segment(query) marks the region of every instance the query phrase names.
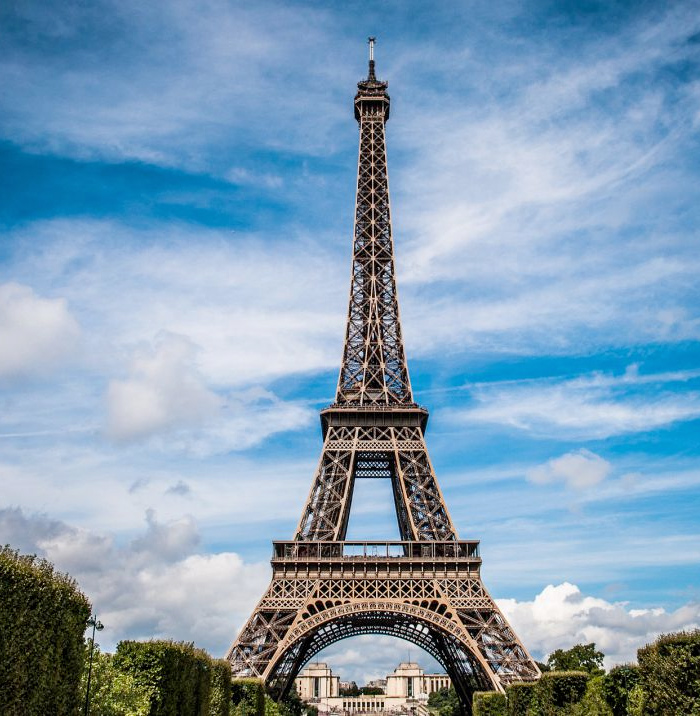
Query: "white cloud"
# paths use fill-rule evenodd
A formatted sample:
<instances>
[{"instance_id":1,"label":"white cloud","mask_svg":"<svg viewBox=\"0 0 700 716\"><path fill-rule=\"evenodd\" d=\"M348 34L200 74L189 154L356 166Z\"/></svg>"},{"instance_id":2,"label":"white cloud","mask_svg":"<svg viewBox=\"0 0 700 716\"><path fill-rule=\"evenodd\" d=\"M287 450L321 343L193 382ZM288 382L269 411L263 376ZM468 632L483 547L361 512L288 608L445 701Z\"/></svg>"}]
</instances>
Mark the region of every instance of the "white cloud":
<instances>
[{"instance_id":1,"label":"white cloud","mask_svg":"<svg viewBox=\"0 0 700 716\"><path fill-rule=\"evenodd\" d=\"M583 489L591 487L600 483L610 474L611 465L608 461L586 449L581 449L574 452L570 452L557 458L551 459L544 464L532 468L526 472L527 479L537 484L545 484L563 482L569 487L576 489Z\"/></svg>"},{"instance_id":2,"label":"white cloud","mask_svg":"<svg viewBox=\"0 0 700 716\"><path fill-rule=\"evenodd\" d=\"M662 608L631 608L625 603L613 603L597 597L584 595L576 585L565 582L558 585L548 585L531 601L519 601L512 599L498 599L499 606L529 651L539 660L558 648L569 648L575 644L595 642L597 647L606 655L605 663L608 668L614 664L636 661L636 650L655 639L659 634L700 627L700 604L691 603L669 612Z\"/></svg>"},{"instance_id":3,"label":"white cloud","mask_svg":"<svg viewBox=\"0 0 700 716\"><path fill-rule=\"evenodd\" d=\"M131 366L131 376L127 379L110 381L107 397L108 413L107 436L116 441L128 441L152 438L151 444L164 450L181 450L201 456L233 450L243 450L254 446L273 434L307 426L312 418L312 411L298 403L281 401L272 392L256 386L219 395L209 388L195 361L197 350L186 337L162 333L153 346L137 350Z\"/></svg>"},{"instance_id":4,"label":"white cloud","mask_svg":"<svg viewBox=\"0 0 700 716\"><path fill-rule=\"evenodd\" d=\"M5 22L0 73L5 87L24 88L2 112L2 132L19 144L83 158L137 159L155 164L211 171L232 136L244 141L264 126L268 143L285 143L296 152L302 143L318 152L318 142L308 140L307 126L298 127L298 114L308 107L311 94L316 112L307 112L308 121L336 114L329 105L324 78L335 55L324 48L337 49L338 37L330 41L325 12L301 7L289 8L276 4L232 5L221 0L193 3L187 0L146 6L129 0L119 3L106 0L99 3L99 12L84 9L79 3L67 3L60 17L45 4L29 2L13 11L15 22ZM60 46L60 61L48 65L22 32L11 32L17 25L46 40L48 46ZM327 58L325 63L314 62L311 54L297 53L300 35ZM285 129L270 133L269 123ZM260 113L264 112L267 121L260 123ZM273 95L277 105L268 102Z\"/></svg>"},{"instance_id":5,"label":"white cloud","mask_svg":"<svg viewBox=\"0 0 700 716\"><path fill-rule=\"evenodd\" d=\"M132 363L130 378L111 381L108 391L108 435L115 440L127 440L143 438L168 428L197 425L212 417L220 407L222 401L206 387L195 363L195 347L184 337L171 334L160 335L155 348L138 351Z\"/></svg>"},{"instance_id":6,"label":"white cloud","mask_svg":"<svg viewBox=\"0 0 700 716\"><path fill-rule=\"evenodd\" d=\"M124 352L136 345L151 343L154 336L165 332L185 337L197 346L197 368L215 386L248 386L285 375L337 368L342 346L342 331L347 295L348 243L342 261L332 255L335 244L329 246L302 235L286 242L270 236L156 222L138 229L116 222L66 219L38 223L16 230L10 239L16 242L18 259L12 268L16 275L42 279L48 286L60 285L86 332L86 359L95 371L115 375L122 367ZM45 247L41 256L24 249L38 243Z\"/></svg>"},{"instance_id":7,"label":"white cloud","mask_svg":"<svg viewBox=\"0 0 700 716\"><path fill-rule=\"evenodd\" d=\"M111 650L120 639L174 638L193 641L217 656L223 655L266 587L270 576L269 564L247 564L235 553L204 554L196 551L198 540L197 530L191 518L184 518L164 524L158 523L153 513L148 513L148 530L125 546L119 546L110 536L76 528L39 516L25 516L20 510L0 510L0 543L8 542L26 552L35 552L55 563L58 569L69 572L89 598L105 627L101 637L102 645Z\"/></svg>"},{"instance_id":8,"label":"white cloud","mask_svg":"<svg viewBox=\"0 0 700 716\"><path fill-rule=\"evenodd\" d=\"M75 351L80 337L80 329L76 320L68 309L67 301L63 298L48 299L38 296L31 287L15 283L0 284L0 378L14 378L45 373L54 368Z\"/></svg>"},{"instance_id":9,"label":"white cloud","mask_svg":"<svg viewBox=\"0 0 700 716\"><path fill-rule=\"evenodd\" d=\"M700 415L700 392L689 387L680 392L672 390L670 384L679 381L679 373L640 376L634 368L621 376L593 373L567 379L543 379L476 384L469 387L476 406L457 412L457 418L466 422L479 422L501 424L557 439L594 439L656 429L680 421L695 419ZM697 377L695 371L690 371L685 378L685 383Z\"/></svg>"},{"instance_id":10,"label":"white cloud","mask_svg":"<svg viewBox=\"0 0 700 716\"><path fill-rule=\"evenodd\" d=\"M494 91L493 78L473 60L468 76L489 78L470 83L470 95L482 100L465 102L463 96L436 96L443 112L432 112L433 101L420 105L399 123L400 140L414 150L411 164L401 168L400 192L394 199L396 222L408 228L409 245L397 251L401 282L407 281L415 293L403 291L408 338L421 337L411 349L427 353L446 347L456 352L580 353L592 347L695 340L700 336L693 279L700 267L693 219L677 221L680 215L694 216L698 193L687 188L697 184L683 157L693 152L693 118L699 103L685 84L657 81L668 65L695 56L696 47L686 40L699 30L697 14L680 6L620 27L620 32L588 40L578 52L551 63L532 48Z\"/></svg>"},{"instance_id":11,"label":"white cloud","mask_svg":"<svg viewBox=\"0 0 700 716\"><path fill-rule=\"evenodd\" d=\"M1 509L0 514L0 542L44 556L75 577L107 627L101 641L110 650L120 639L161 637L192 640L219 656L225 652L269 583L270 569L267 563L246 564L236 553L204 554L199 549L198 529L190 516L160 523L152 511L147 514L147 530L120 547L108 534L79 529L41 515L25 515L20 509ZM653 640L660 633L700 627L700 605L691 603L670 612L658 607L637 608L581 593L577 586L567 582L546 587L530 601L498 599L499 606L534 657L542 658L555 649L593 641L606 655L606 665L634 660L636 649ZM385 675L409 656L429 669L438 668L433 660L416 647L396 638L368 635L333 645L317 655L344 677L362 682Z\"/></svg>"}]
</instances>

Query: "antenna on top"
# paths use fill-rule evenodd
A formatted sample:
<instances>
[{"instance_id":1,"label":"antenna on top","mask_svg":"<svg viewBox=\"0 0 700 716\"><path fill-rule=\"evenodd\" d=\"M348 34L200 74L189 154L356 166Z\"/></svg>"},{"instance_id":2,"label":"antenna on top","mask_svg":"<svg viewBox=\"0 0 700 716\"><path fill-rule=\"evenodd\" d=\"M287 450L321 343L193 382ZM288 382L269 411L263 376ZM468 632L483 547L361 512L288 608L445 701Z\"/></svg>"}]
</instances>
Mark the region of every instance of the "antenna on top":
<instances>
[{"instance_id":1,"label":"antenna on top","mask_svg":"<svg viewBox=\"0 0 700 716\"><path fill-rule=\"evenodd\" d=\"M376 38L372 36L368 37L369 51L369 71L368 80L376 80L375 72L374 51L374 45Z\"/></svg>"}]
</instances>

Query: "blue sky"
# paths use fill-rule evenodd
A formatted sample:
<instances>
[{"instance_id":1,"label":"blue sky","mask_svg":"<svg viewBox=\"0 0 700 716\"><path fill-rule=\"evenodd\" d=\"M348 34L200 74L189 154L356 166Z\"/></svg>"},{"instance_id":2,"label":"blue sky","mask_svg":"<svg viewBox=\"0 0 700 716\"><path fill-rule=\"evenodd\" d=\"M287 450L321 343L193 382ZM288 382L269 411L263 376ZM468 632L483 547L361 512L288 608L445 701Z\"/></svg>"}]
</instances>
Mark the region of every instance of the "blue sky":
<instances>
[{"instance_id":1,"label":"blue sky","mask_svg":"<svg viewBox=\"0 0 700 716\"><path fill-rule=\"evenodd\" d=\"M387 131L398 275L403 324L415 397L432 411L427 443L460 537L481 539L485 582L536 657L580 641L597 641L613 662L627 660L656 633L700 625L700 456L699 243L700 193L700 17L694 2L560 2L384 3L76 2L4 4L0 10L0 541L45 555L77 577L105 623L104 646L126 637L168 636L193 640L217 654L223 653L268 583L270 541L292 536L321 448L317 411L333 398L345 329L358 131L351 109L356 83L366 72L366 36L375 33L378 75L389 81L393 107ZM361 680L382 675L406 655L406 646L392 639L339 642L325 657L343 675ZM397 533L386 483L359 484L349 533L356 538L392 537Z\"/></svg>"}]
</instances>

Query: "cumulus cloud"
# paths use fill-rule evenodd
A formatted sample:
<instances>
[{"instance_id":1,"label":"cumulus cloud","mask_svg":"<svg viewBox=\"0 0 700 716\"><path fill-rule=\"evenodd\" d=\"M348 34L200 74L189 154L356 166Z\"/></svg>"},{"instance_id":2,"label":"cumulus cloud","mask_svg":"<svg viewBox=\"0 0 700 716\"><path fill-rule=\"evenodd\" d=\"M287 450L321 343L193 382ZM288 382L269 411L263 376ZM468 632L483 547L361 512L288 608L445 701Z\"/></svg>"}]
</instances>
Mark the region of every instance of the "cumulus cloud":
<instances>
[{"instance_id":1,"label":"cumulus cloud","mask_svg":"<svg viewBox=\"0 0 700 716\"><path fill-rule=\"evenodd\" d=\"M171 334L162 334L154 348L139 351L133 360L129 379L111 381L108 391L108 435L116 440L129 440L147 437L164 429L199 424L215 414L221 403L220 399L206 387L195 363L195 346L184 337Z\"/></svg>"},{"instance_id":2,"label":"cumulus cloud","mask_svg":"<svg viewBox=\"0 0 700 716\"><path fill-rule=\"evenodd\" d=\"M255 386L220 395L210 389L196 362L197 348L184 336L162 333L153 346L137 350L131 364L131 374L128 378L110 381L107 397L108 415L106 434L118 443L157 437L153 444L160 443L164 449L178 449L201 455L249 448L273 433L296 429L309 423L312 412L299 403L281 401L271 391Z\"/></svg>"},{"instance_id":3,"label":"cumulus cloud","mask_svg":"<svg viewBox=\"0 0 700 716\"><path fill-rule=\"evenodd\" d=\"M31 287L16 283L0 284L0 378L13 378L46 373L75 351L80 335L79 325L68 309L67 301L63 298L41 298Z\"/></svg>"},{"instance_id":4,"label":"cumulus cloud","mask_svg":"<svg viewBox=\"0 0 700 716\"><path fill-rule=\"evenodd\" d=\"M125 545L119 546L111 536L73 527L40 515L26 515L18 509L2 509L0 513L0 543L9 543L25 552L36 553L54 562L57 568L74 576L106 626L101 641L110 650L121 639L169 638L191 640L218 656L223 655L264 590L269 579L269 564L247 564L235 553L204 554L197 549L199 539L196 526L190 517L159 524L153 511L147 514L147 530Z\"/></svg>"},{"instance_id":5,"label":"cumulus cloud","mask_svg":"<svg viewBox=\"0 0 700 716\"><path fill-rule=\"evenodd\" d=\"M161 637L192 640L219 656L224 653L267 586L271 574L268 563L247 564L235 553L206 554L200 551L198 529L192 518L186 517L161 523L153 511L146 514L146 530L121 546L109 535L78 528L42 515L28 515L17 509L1 509L0 514L0 543L9 543L27 553L39 553L76 578L106 626L102 641L110 649L119 639ZM632 608L624 602L612 602L582 593L578 587L567 582L547 586L530 601L499 599L499 606L535 658L542 659L553 650L592 640L606 655L606 665L634 660L637 649L662 633L700 626L700 604L689 603L671 612L659 607ZM386 675L409 656L427 669L440 669L429 656L408 642L388 637L367 635L332 645L318 655L344 677L361 682Z\"/></svg>"},{"instance_id":6,"label":"cumulus cloud","mask_svg":"<svg viewBox=\"0 0 700 716\"><path fill-rule=\"evenodd\" d=\"M605 459L586 449L581 449L550 460L544 464L530 469L526 474L527 479L536 484L558 483L562 482L569 487L576 489L582 489L594 486L604 480L609 474L611 470L611 464Z\"/></svg>"},{"instance_id":7,"label":"cumulus cloud","mask_svg":"<svg viewBox=\"0 0 700 716\"><path fill-rule=\"evenodd\" d=\"M336 370L342 347L342 330L347 304L347 267L349 244L302 236L298 241L283 241L273 235L231 232L203 227L156 222L137 228L115 221L58 219L20 227L7 238L20 247L11 270L28 281L39 276L49 287L59 283L84 327L86 347L96 372L117 372L125 352L141 346L132 362L169 361L192 368L216 386L247 387L292 374ZM30 252L28 248L40 242L46 249L41 255ZM177 337L192 344L191 348L176 345ZM342 258L331 255L336 247L344 249Z\"/></svg>"},{"instance_id":8,"label":"cumulus cloud","mask_svg":"<svg viewBox=\"0 0 700 716\"><path fill-rule=\"evenodd\" d=\"M636 660L636 650L655 639L659 634L685 629L698 628L700 624L700 603L690 603L670 612L662 608L630 608L625 602L615 603L601 598L584 595L576 585L565 582L558 585L548 585L531 601L519 601L512 599L498 599L499 606L533 656L540 659L558 648L569 648L575 644L595 642L597 647L606 654L606 667Z\"/></svg>"},{"instance_id":9,"label":"cumulus cloud","mask_svg":"<svg viewBox=\"0 0 700 716\"><path fill-rule=\"evenodd\" d=\"M599 373L586 374L574 378L525 380L477 384L468 387L477 405L458 413L457 418L467 422L481 422L502 424L557 439L593 439L651 430L700 416L700 392L691 388L697 377L696 371L642 375L634 367L621 376ZM688 384L682 392L673 390L673 384L680 382Z\"/></svg>"}]
</instances>

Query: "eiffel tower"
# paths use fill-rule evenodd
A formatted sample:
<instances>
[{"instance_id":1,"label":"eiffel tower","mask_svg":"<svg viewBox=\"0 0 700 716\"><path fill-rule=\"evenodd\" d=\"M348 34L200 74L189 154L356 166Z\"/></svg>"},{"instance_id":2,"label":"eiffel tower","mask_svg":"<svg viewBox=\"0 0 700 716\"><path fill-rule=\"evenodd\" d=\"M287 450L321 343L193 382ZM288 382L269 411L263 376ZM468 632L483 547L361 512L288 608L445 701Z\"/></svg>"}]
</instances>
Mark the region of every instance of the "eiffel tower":
<instances>
[{"instance_id":1,"label":"eiffel tower","mask_svg":"<svg viewBox=\"0 0 700 716\"><path fill-rule=\"evenodd\" d=\"M389 117L388 83L376 79L373 52L374 38L370 38L369 76L359 83L353 106L360 132L357 190L350 297L343 356L335 402L320 413L324 441L320 461L293 540L273 542L272 582L228 653L234 677L259 676L278 697L287 692L300 669L321 650L339 640L361 634L381 634L402 638L426 650L447 670L466 712L471 713L471 696L475 690L503 690L510 682L537 679L541 673L485 588L480 577L479 541L460 541L433 471L424 438L429 412L414 402L402 338L396 287L384 126ZM384 478L391 480L401 541L345 541L355 479Z\"/></svg>"}]
</instances>

